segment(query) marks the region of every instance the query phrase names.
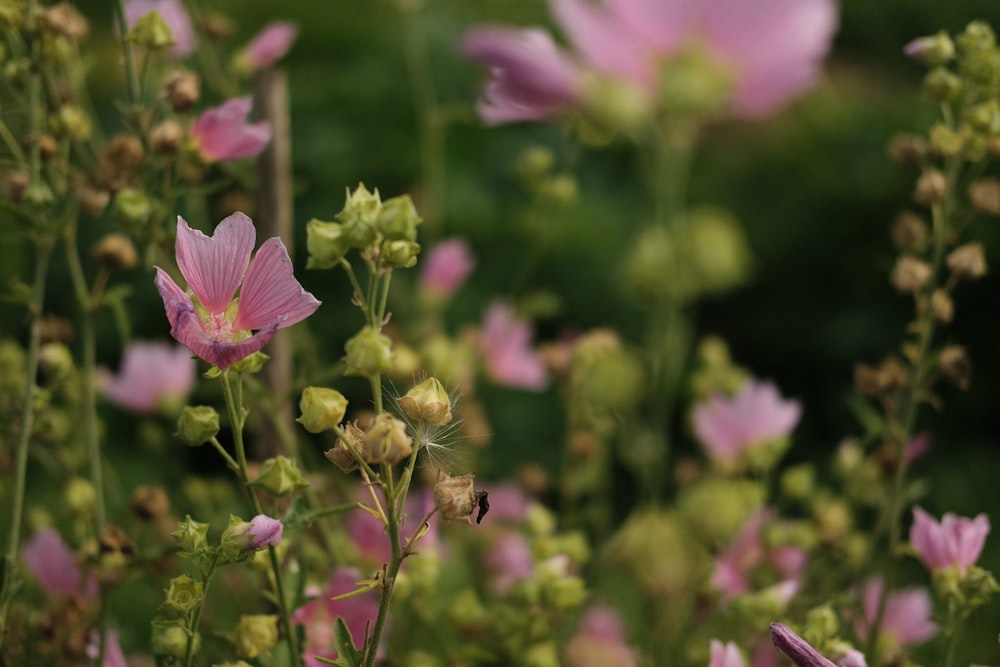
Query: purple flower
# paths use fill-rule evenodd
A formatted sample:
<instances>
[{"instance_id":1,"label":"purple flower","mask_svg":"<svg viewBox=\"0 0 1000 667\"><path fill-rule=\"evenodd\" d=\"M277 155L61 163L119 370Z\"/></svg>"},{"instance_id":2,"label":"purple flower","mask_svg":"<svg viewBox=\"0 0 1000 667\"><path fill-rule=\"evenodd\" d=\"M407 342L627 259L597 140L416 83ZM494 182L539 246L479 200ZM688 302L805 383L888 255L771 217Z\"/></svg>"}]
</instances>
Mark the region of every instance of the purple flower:
<instances>
[{"instance_id":1,"label":"purple flower","mask_svg":"<svg viewBox=\"0 0 1000 667\"><path fill-rule=\"evenodd\" d=\"M254 551L262 549L268 546L279 546L283 532L283 525L281 521L260 513L250 520L250 527L246 533L250 536L249 549Z\"/></svg>"},{"instance_id":2,"label":"purple flower","mask_svg":"<svg viewBox=\"0 0 1000 667\"><path fill-rule=\"evenodd\" d=\"M476 261L464 239L455 237L442 242L434 246L428 253L420 271L419 283L421 290L443 299L449 298L460 288L475 265Z\"/></svg>"},{"instance_id":3,"label":"purple flower","mask_svg":"<svg viewBox=\"0 0 1000 667\"><path fill-rule=\"evenodd\" d=\"M250 71L264 69L271 66L286 55L296 40L299 30L295 24L284 21L271 22L253 38L237 58Z\"/></svg>"},{"instance_id":4,"label":"purple flower","mask_svg":"<svg viewBox=\"0 0 1000 667\"><path fill-rule=\"evenodd\" d=\"M709 667L744 667L745 662L736 644L732 642L728 642L724 644L720 640L712 639L710 647L710 658Z\"/></svg>"},{"instance_id":5,"label":"purple flower","mask_svg":"<svg viewBox=\"0 0 1000 667\"><path fill-rule=\"evenodd\" d=\"M291 622L305 625L305 643L303 657L306 667L322 667L326 664L317 658L337 659L336 643L334 637L334 623L337 617L343 618L358 649L364 640L366 631L374 622L378 611L378 599L374 593L365 593L340 600L330 599L357 589L355 583L363 578L359 571L346 567L340 567L333 572L327 588L323 591L315 590L310 591L315 597L296 610L291 616ZM378 656L380 660L384 658L384 646L379 646Z\"/></svg>"},{"instance_id":6,"label":"purple flower","mask_svg":"<svg viewBox=\"0 0 1000 667\"><path fill-rule=\"evenodd\" d=\"M250 97L232 99L219 106L208 109L199 116L191 130L191 136L197 140L199 153L206 162L213 162L237 160L258 155L267 145L271 138L271 131L266 122L254 124L247 123L247 118L252 108Z\"/></svg>"},{"instance_id":7,"label":"purple flower","mask_svg":"<svg viewBox=\"0 0 1000 667\"><path fill-rule=\"evenodd\" d=\"M879 630L882 639L887 638L899 648L920 644L936 634L937 626L931 620L932 602L927 589L912 587L889 592ZM867 638L870 633L877 614L879 601L882 594L883 584L881 578L872 578L864 584L860 593L863 616L855 619L855 631L859 637Z\"/></svg>"},{"instance_id":8,"label":"purple flower","mask_svg":"<svg viewBox=\"0 0 1000 667\"><path fill-rule=\"evenodd\" d=\"M255 231L252 221L243 213L234 213L219 223L212 238L190 228L184 219L178 216L176 251L178 265L197 301L197 305L162 268L157 267L156 285L164 302L172 336L202 358L222 370L262 348L273 336L277 329L291 326L312 314L321 304L312 294L304 290L292 274L292 263L281 240L275 236L264 242L251 262L250 258L255 241ZM237 305L232 307L237 288L241 291Z\"/></svg>"},{"instance_id":9,"label":"purple flower","mask_svg":"<svg viewBox=\"0 0 1000 667\"><path fill-rule=\"evenodd\" d=\"M502 301L494 301L489 307L484 317L480 346L488 374L494 382L508 387L539 391L548 384L549 376L541 357L530 346L533 331L530 322L516 318L513 309L509 303Z\"/></svg>"},{"instance_id":10,"label":"purple flower","mask_svg":"<svg viewBox=\"0 0 1000 667\"><path fill-rule=\"evenodd\" d=\"M837 667L834 663L823 656L804 640L787 626L779 623L770 623L773 644L798 667Z\"/></svg>"},{"instance_id":11,"label":"purple flower","mask_svg":"<svg viewBox=\"0 0 1000 667\"><path fill-rule=\"evenodd\" d=\"M913 509L914 519L910 532L910 542L920 559L932 570L936 571L956 567L963 575L969 566L974 565L978 558L990 529L990 523L986 514L980 514L972 519L957 516L946 512L939 523L919 506Z\"/></svg>"},{"instance_id":12,"label":"purple flower","mask_svg":"<svg viewBox=\"0 0 1000 667\"><path fill-rule=\"evenodd\" d=\"M171 31L174 43L169 52L173 58L180 59L190 54L195 48L195 33L189 16L181 0L126 0L125 7L125 18L127 26L131 29L145 16L153 11L157 11Z\"/></svg>"},{"instance_id":13,"label":"purple flower","mask_svg":"<svg viewBox=\"0 0 1000 667\"><path fill-rule=\"evenodd\" d=\"M580 100L582 92L582 77L578 67L569 56L559 49L547 32L534 28L522 30L493 26L470 29L462 39L460 49L465 56L482 63L490 68L491 78L478 104L478 110L485 123L492 124L541 119L574 105Z\"/></svg>"},{"instance_id":14,"label":"purple flower","mask_svg":"<svg viewBox=\"0 0 1000 667\"><path fill-rule=\"evenodd\" d=\"M122 407L137 413L150 413L165 403L184 400L193 389L196 378L196 364L188 349L159 342L136 341L129 344L124 353L122 362L117 377L105 372L101 377L101 384L104 395L111 401Z\"/></svg>"},{"instance_id":15,"label":"purple flower","mask_svg":"<svg viewBox=\"0 0 1000 667\"><path fill-rule=\"evenodd\" d=\"M736 396L730 399L717 395L695 406L693 416L694 427L697 436L714 461L727 465L735 463L745 451L759 445L787 437L798 421L801 409L797 401L784 401L773 384L752 380L745 383Z\"/></svg>"}]
</instances>

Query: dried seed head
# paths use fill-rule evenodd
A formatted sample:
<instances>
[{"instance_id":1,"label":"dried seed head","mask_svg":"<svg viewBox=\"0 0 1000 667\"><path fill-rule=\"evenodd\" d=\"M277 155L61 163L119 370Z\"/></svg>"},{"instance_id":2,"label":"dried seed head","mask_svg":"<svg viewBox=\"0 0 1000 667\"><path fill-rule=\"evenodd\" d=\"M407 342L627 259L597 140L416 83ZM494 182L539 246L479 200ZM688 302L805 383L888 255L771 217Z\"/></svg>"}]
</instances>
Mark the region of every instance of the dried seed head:
<instances>
[{"instance_id":1,"label":"dried seed head","mask_svg":"<svg viewBox=\"0 0 1000 667\"><path fill-rule=\"evenodd\" d=\"M917 135L907 134L897 134L891 138L887 151L889 156L894 162L907 166L919 166L923 161L927 153L927 141L922 137Z\"/></svg>"},{"instance_id":2,"label":"dried seed head","mask_svg":"<svg viewBox=\"0 0 1000 667\"><path fill-rule=\"evenodd\" d=\"M380 413L375 419L372 426L365 434L363 456L368 463L386 463L392 465L408 457L413 453L412 440L406 433L406 424L388 413Z\"/></svg>"},{"instance_id":3,"label":"dried seed head","mask_svg":"<svg viewBox=\"0 0 1000 667\"><path fill-rule=\"evenodd\" d=\"M942 325L950 323L954 316L954 303L949 294L943 290L939 289L934 291L931 296L930 305L935 322Z\"/></svg>"},{"instance_id":4,"label":"dried seed head","mask_svg":"<svg viewBox=\"0 0 1000 667\"><path fill-rule=\"evenodd\" d=\"M917 182L914 194L914 200L918 203L929 206L938 203L942 201L947 191L947 179L944 173L936 169L928 169L922 173Z\"/></svg>"},{"instance_id":5,"label":"dried seed head","mask_svg":"<svg viewBox=\"0 0 1000 667\"><path fill-rule=\"evenodd\" d=\"M479 498L474 488L474 473L453 477L440 470L433 491L434 503L443 519L450 521L458 521L473 524L472 514L479 505Z\"/></svg>"},{"instance_id":6,"label":"dried seed head","mask_svg":"<svg viewBox=\"0 0 1000 667\"><path fill-rule=\"evenodd\" d=\"M921 252L926 246L929 235L926 223L917 215L907 211L899 213L893 222L891 230L892 241L899 250L904 251Z\"/></svg>"},{"instance_id":7,"label":"dried seed head","mask_svg":"<svg viewBox=\"0 0 1000 667\"><path fill-rule=\"evenodd\" d=\"M134 268L138 263L138 254L133 243L129 237L120 233L111 233L102 238L93 249L93 255L97 262L112 270L126 270Z\"/></svg>"},{"instance_id":8,"label":"dried seed head","mask_svg":"<svg viewBox=\"0 0 1000 667\"><path fill-rule=\"evenodd\" d=\"M971 381L972 364L965 347L953 345L944 348L939 355L939 369L942 375L952 384L963 391L968 389Z\"/></svg>"},{"instance_id":9,"label":"dried seed head","mask_svg":"<svg viewBox=\"0 0 1000 667\"><path fill-rule=\"evenodd\" d=\"M164 94L172 109L176 112L181 113L186 111L200 100L200 77L191 71L183 70L176 70L169 75L165 85Z\"/></svg>"},{"instance_id":10,"label":"dried seed head","mask_svg":"<svg viewBox=\"0 0 1000 667\"><path fill-rule=\"evenodd\" d=\"M149 137L150 145L154 152L161 155L173 155L177 153L184 136L184 131L180 123L175 120L169 119L158 124L151 129Z\"/></svg>"},{"instance_id":11,"label":"dried seed head","mask_svg":"<svg viewBox=\"0 0 1000 667\"><path fill-rule=\"evenodd\" d=\"M77 41L85 39L89 32L89 25L85 17L71 4L67 2L62 2L46 9L39 17L38 22L41 29L60 35L72 40Z\"/></svg>"},{"instance_id":12,"label":"dried seed head","mask_svg":"<svg viewBox=\"0 0 1000 667\"><path fill-rule=\"evenodd\" d=\"M969 185L968 192L968 197L971 204L978 211L992 215L1000 215L1000 180L993 178L985 178L974 181Z\"/></svg>"},{"instance_id":13,"label":"dried seed head","mask_svg":"<svg viewBox=\"0 0 1000 667\"><path fill-rule=\"evenodd\" d=\"M915 294L924 288L933 276L933 270L930 265L923 261L910 256L904 256L899 258L890 276L890 283L898 292Z\"/></svg>"},{"instance_id":14,"label":"dried seed head","mask_svg":"<svg viewBox=\"0 0 1000 667\"><path fill-rule=\"evenodd\" d=\"M971 242L963 245L955 249L947 256L946 263L955 276L961 279L971 281L976 280L986 275L988 271L982 244L977 242Z\"/></svg>"},{"instance_id":15,"label":"dried seed head","mask_svg":"<svg viewBox=\"0 0 1000 667\"><path fill-rule=\"evenodd\" d=\"M132 510L141 520L152 521L166 516L170 508L169 499L163 487L158 485L144 485L136 488L130 500L130 506Z\"/></svg>"}]
</instances>

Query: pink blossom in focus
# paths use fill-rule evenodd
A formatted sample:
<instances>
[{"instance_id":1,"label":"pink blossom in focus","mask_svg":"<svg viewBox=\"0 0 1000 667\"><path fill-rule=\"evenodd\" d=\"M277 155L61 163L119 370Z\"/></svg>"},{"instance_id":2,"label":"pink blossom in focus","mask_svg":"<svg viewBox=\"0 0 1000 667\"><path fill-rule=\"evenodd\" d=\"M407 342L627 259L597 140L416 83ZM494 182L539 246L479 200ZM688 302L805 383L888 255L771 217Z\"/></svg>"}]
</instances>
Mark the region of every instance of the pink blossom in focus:
<instances>
[{"instance_id":1,"label":"pink blossom in focus","mask_svg":"<svg viewBox=\"0 0 1000 667\"><path fill-rule=\"evenodd\" d=\"M263 28L248 44L240 57L251 71L268 68L286 55L296 40L299 30L295 24L285 21L274 21Z\"/></svg>"},{"instance_id":2,"label":"pink blossom in focus","mask_svg":"<svg viewBox=\"0 0 1000 667\"><path fill-rule=\"evenodd\" d=\"M506 594L517 582L531 579L534 573L534 559L530 544L526 536L520 533L512 531L505 531L491 546L485 557L485 563L490 575L493 589L500 595Z\"/></svg>"},{"instance_id":3,"label":"pink blossom in focus","mask_svg":"<svg viewBox=\"0 0 1000 667\"><path fill-rule=\"evenodd\" d=\"M73 553L63 541L59 533L51 528L43 528L34 534L21 548L21 558L38 583L41 589L48 595L73 595L80 592L82 574Z\"/></svg>"},{"instance_id":4,"label":"pink blossom in focus","mask_svg":"<svg viewBox=\"0 0 1000 667\"><path fill-rule=\"evenodd\" d=\"M125 20L129 29L134 28L138 21L151 12L157 11L170 30L174 43L168 51L173 58L178 59L185 57L194 51L196 42L194 29L189 15L181 0L125 0Z\"/></svg>"},{"instance_id":5,"label":"pink blossom in focus","mask_svg":"<svg viewBox=\"0 0 1000 667\"><path fill-rule=\"evenodd\" d=\"M533 331L530 322L516 318L513 309L509 303L502 301L494 301L487 310L482 327L481 348L487 372L491 379L498 384L510 387L531 390L542 390L549 382L548 373L541 358L530 346Z\"/></svg>"},{"instance_id":6,"label":"pink blossom in focus","mask_svg":"<svg viewBox=\"0 0 1000 667\"><path fill-rule=\"evenodd\" d=\"M118 375L114 376L106 372L101 375L100 381L104 395L115 404L137 413L150 413L165 403L183 401L194 388L197 368L189 350L183 347L160 342L134 341L125 349Z\"/></svg>"},{"instance_id":7,"label":"pink blossom in focus","mask_svg":"<svg viewBox=\"0 0 1000 667\"><path fill-rule=\"evenodd\" d=\"M248 533L251 538L249 545L249 549L254 551L262 549L267 546L279 546L283 532L283 525L281 521L260 513L251 519Z\"/></svg>"},{"instance_id":8,"label":"pink blossom in focus","mask_svg":"<svg viewBox=\"0 0 1000 667\"><path fill-rule=\"evenodd\" d=\"M102 667L129 667L119 642L118 632L109 629L105 634L104 656L103 660ZM86 649L87 656L93 661L97 659L100 650L99 645L99 635L96 631L91 633Z\"/></svg>"},{"instance_id":9,"label":"pink blossom in focus","mask_svg":"<svg viewBox=\"0 0 1000 667\"><path fill-rule=\"evenodd\" d=\"M887 597L880 629L880 637L889 638L900 648L920 644L936 634L938 627L931 619L933 608L931 597L926 589L913 587L890 592ZM867 639L876 616L883 585L881 578L873 578L864 584L860 594L863 617L855 619L855 631L859 637Z\"/></svg>"},{"instance_id":10,"label":"pink blossom in focus","mask_svg":"<svg viewBox=\"0 0 1000 667\"><path fill-rule=\"evenodd\" d=\"M326 589L321 591L313 590L314 597L292 613L290 621L305 626L305 644L303 652L305 667L322 667L326 665L317 658L335 660L337 656L334 628L335 621L338 617L343 618L352 636L356 648L361 649L367 628L374 624L378 610L377 594L369 592L341 600L329 599L356 590L356 583L364 578L358 570L346 567L338 567L333 573ZM384 646L379 646L378 660L384 659Z\"/></svg>"},{"instance_id":11,"label":"pink blossom in focus","mask_svg":"<svg viewBox=\"0 0 1000 667\"><path fill-rule=\"evenodd\" d=\"M264 150L271 138L271 130L266 122L251 124L247 122L252 106L250 97L232 99L219 106L208 109L199 116L191 130L191 135L198 143L198 152L206 162L230 161L255 156Z\"/></svg>"},{"instance_id":12,"label":"pink blossom in focus","mask_svg":"<svg viewBox=\"0 0 1000 667\"><path fill-rule=\"evenodd\" d=\"M549 34L541 29L531 28L522 30L495 26L486 26L469 30L462 39L460 49L465 56L489 67L491 78L478 104L479 114L487 124L536 120L547 117L578 102L582 92L582 77L577 65L554 42Z\"/></svg>"},{"instance_id":13,"label":"pink blossom in focus","mask_svg":"<svg viewBox=\"0 0 1000 667\"><path fill-rule=\"evenodd\" d=\"M980 554L990 529L989 517L982 513L971 519L946 512L939 523L919 506L913 509L914 519L910 532L910 542L920 559L932 570L943 570L955 566L963 575L969 566L974 565Z\"/></svg>"},{"instance_id":14,"label":"pink blossom in focus","mask_svg":"<svg viewBox=\"0 0 1000 667\"><path fill-rule=\"evenodd\" d=\"M720 640L712 639L710 647L710 658L709 667L744 667L745 663L743 658L736 644L732 642L728 642L724 644Z\"/></svg>"},{"instance_id":15,"label":"pink blossom in focus","mask_svg":"<svg viewBox=\"0 0 1000 667\"><path fill-rule=\"evenodd\" d=\"M639 663L638 652L626 644L624 628L621 619L612 608L601 606L594 606L585 613L575 634L570 639L565 649L565 664L569 667L583 667L587 665L602 665L602 667L636 667Z\"/></svg>"},{"instance_id":16,"label":"pink blossom in focus","mask_svg":"<svg viewBox=\"0 0 1000 667\"><path fill-rule=\"evenodd\" d=\"M185 220L178 215L176 254L180 270L199 303L197 308L192 300L162 268L158 267L155 282L163 300L173 337L200 357L222 370L262 348L279 328L291 326L312 314L321 304L312 294L304 290L292 274L292 263L281 240L276 237L265 240L251 262L250 258L255 242L255 231L252 221L243 213L234 213L220 222L212 237L190 228ZM240 292L238 305L234 309L230 307L238 288Z\"/></svg>"},{"instance_id":17,"label":"pink blossom in focus","mask_svg":"<svg viewBox=\"0 0 1000 667\"><path fill-rule=\"evenodd\" d=\"M457 237L442 242L434 246L428 253L422 265L419 280L420 289L443 298L449 298L459 289L475 266L476 260L465 240Z\"/></svg>"},{"instance_id":18,"label":"pink blossom in focus","mask_svg":"<svg viewBox=\"0 0 1000 667\"><path fill-rule=\"evenodd\" d=\"M710 458L719 462L728 464L735 463L744 451L760 444L787 437L799 420L801 409L798 401L784 401L772 383L752 380L745 383L736 396L730 399L720 395L713 396L695 406L693 414L694 429L698 438L708 451Z\"/></svg>"}]
</instances>

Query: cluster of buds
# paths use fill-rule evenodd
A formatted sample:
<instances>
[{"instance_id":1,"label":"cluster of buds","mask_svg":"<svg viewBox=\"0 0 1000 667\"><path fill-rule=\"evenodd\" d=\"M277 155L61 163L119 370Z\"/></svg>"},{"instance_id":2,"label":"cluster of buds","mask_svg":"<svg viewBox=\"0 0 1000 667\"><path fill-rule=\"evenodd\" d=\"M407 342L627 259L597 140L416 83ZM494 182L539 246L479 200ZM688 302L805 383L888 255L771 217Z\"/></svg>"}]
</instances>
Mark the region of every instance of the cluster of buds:
<instances>
[{"instance_id":1,"label":"cluster of buds","mask_svg":"<svg viewBox=\"0 0 1000 667\"><path fill-rule=\"evenodd\" d=\"M421 247L416 242L418 226L421 219L408 195L396 196L382 203L378 190L370 193L362 183L352 192L348 191L345 206L335 217L335 223L314 219L307 224L308 268L329 269L340 263L351 249L358 250L366 262L377 270L413 267Z\"/></svg>"}]
</instances>

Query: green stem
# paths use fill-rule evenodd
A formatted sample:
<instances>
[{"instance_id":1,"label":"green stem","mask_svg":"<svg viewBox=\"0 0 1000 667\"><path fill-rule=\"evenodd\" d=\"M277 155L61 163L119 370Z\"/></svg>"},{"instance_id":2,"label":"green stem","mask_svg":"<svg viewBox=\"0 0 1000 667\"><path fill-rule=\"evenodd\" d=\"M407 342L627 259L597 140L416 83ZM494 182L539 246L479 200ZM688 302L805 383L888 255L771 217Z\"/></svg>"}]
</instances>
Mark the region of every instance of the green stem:
<instances>
[{"instance_id":1,"label":"green stem","mask_svg":"<svg viewBox=\"0 0 1000 667\"><path fill-rule=\"evenodd\" d=\"M209 588L217 568L219 559L219 552L216 553L207 571L203 573L202 579L203 584L201 601L191 614L188 628L184 664L185 667L192 667L196 646L195 641L197 636L204 605L207 598Z\"/></svg>"},{"instance_id":2,"label":"green stem","mask_svg":"<svg viewBox=\"0 0 1000 667\"><path fill-rule=\"evenodd\" d=\"M133 115L141 105L141 89L137 71L135 67L132 45L125 37L128 31L125 15L125 0L119 0L113 4L120 35L129 93L129 99ZM135 119L130 117L130 121Z\"/></svg>"},{"instance_id":3,"label":"green stem","mask_svg":"<svg viewBox=\"0 0 1000 667\"><path fill-rule=\"evenodd\" d=\"M9 602L15 593L14 565L17 559L24 506L28 452L34 421L34 390L38 370L41 329L41 316L43 309L46 282L52 247L51 243L43 243L38 246L31 302L29 306L30 324L24 387L21 399L21 410L20 431L16 447L16 455L13 505L2 574L3 578L0 594L0 649L8 633L6 623Z\"/></svg>"},{"instance_id":4,"label":"green stem","mask_svg":"<svg viewBox=\"0 0 1000 667\"><path fill-rule=\"evenodd\" d=\"M221 376L226 403L232 428L238 468L238 474L250 500L255 515L263 514L260 503L253 489L248 486L250 481L243 437L243 431L245 423L245 414L242 402L242 382L238 379L236 391L232 387L231 377L228 368ZM279 559L275 547L268 544L269 559L274 579L275 595L279 609L280 616L288 641L290 664L294 666L301 665L301 655L296 634L290 620L287 598L285 594Z\"/></svg>"}]
</instances>

